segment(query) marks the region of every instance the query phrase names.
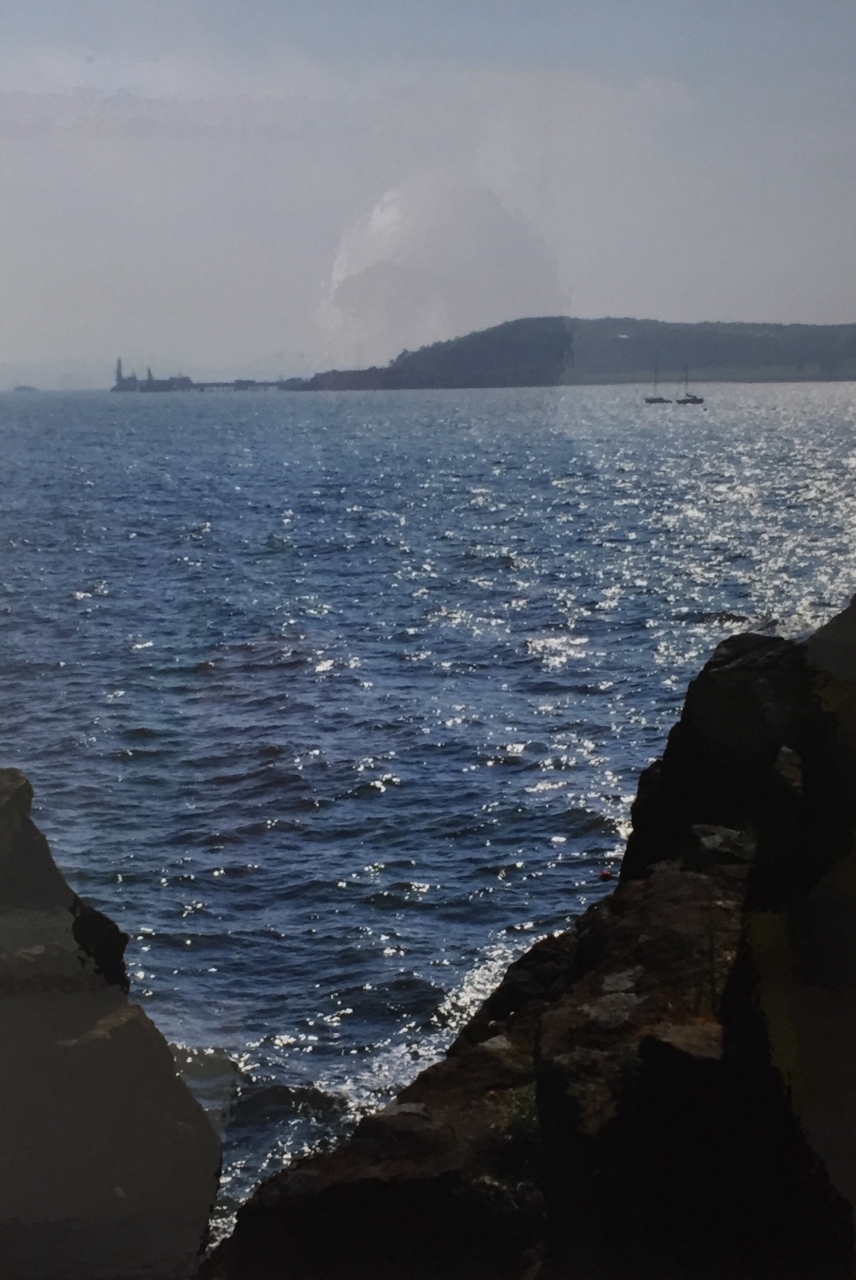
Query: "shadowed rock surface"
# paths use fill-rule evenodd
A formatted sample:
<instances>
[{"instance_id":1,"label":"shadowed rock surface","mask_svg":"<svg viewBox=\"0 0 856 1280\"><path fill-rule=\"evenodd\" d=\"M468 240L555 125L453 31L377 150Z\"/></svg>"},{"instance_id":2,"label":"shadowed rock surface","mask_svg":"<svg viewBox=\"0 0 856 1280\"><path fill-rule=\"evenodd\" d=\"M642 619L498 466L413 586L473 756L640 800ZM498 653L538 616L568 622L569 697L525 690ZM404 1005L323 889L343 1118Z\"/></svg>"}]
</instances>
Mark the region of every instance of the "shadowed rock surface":
<instances>
[{"instance_id":1,"label":"shadowed rock surface","mask_svg":"<svg viewBox=\"0 0 856 1280\"><path fill-rule=\"evenodd\" d=\"M219 1142L206 1116L177 1075L168 1043L141 1009L129 1002L123 954L128 937L108 918L75 896L54 862L47 842L29 817L33 787L18 769L0 769L0 1208L0 1272L5 1280L171 1280L194 1274L216 1188L220 1156Z\"/></svg>"},{"instance_id":2,"label":"shadowed rock surface","mask_svg":"<svg viewBox=\"0 0 856 1280\"><path fill-rule=\"evenodd\" d=\"M264 1184L240 1212L235 1233L204 1265L209 1280L440 1280L514 1277L547 1280L844 1280L856 1274L856 603L804 642L746 634L724 642L692 684L662 759L643 771L632 812L633 826L617 890L586 912L571 933L543 940L518 961L446 1055L331 1153L302 1159Z\"/></svg>"}]
</instances>

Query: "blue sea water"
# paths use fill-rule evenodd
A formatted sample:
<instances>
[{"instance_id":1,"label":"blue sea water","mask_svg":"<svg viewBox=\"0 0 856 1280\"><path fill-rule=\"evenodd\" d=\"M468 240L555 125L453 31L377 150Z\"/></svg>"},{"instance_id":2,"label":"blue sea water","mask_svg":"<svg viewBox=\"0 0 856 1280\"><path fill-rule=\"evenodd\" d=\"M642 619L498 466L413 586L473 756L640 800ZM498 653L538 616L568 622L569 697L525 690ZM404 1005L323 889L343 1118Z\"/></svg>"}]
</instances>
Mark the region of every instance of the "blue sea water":
<instances>
[{"instance_id":1,"label":"blue sea water","mask_svg":"<svg viewBox=\"0 0 856 1280\"><path fill-rule=\"evenodd\" d=\"M73 886L127 929L134 994L175 1044L201 1097L230 1088L229 1062L237 1064L219 1224L260 1178L306 1147L328 1140L433 1059L516 954L567 923L608 887L598 877L619 859L639 770L660 751L689 679L722 637L747 628L799 632L830 616L856 589L856 384L707 387L706 407L645 406L636 387L365 394L39 395L0 397L4 481L0 520L0 684L5 764L23 767L37 788L37 819Z\"/></svg>"}]
</instances>

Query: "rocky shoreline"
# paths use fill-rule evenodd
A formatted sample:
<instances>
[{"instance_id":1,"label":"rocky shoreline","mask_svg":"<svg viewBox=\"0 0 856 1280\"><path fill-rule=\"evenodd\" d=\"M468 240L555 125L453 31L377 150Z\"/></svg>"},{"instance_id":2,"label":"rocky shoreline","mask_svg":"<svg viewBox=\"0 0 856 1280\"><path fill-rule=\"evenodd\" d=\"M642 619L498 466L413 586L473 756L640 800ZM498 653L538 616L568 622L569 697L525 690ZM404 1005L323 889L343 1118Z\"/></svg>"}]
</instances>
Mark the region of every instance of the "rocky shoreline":
<instances>
[{"instance_id":1,"label":"rocky shoreline","mask_svg":"<svg viewBox=\"0 0 856 1280\"><path fill-rule=\"evenodd\" d=\"M235 1232L202 1264L205 1280L622 1280L843 1280L856 1272L856 603L804 641L744 634L722 643L690 688L663 757L642 773L619 884L567 933L540 941L515 964L445 1055L333 1151L301 1159L263 1184L239 1212Z\"/></svg>"},{"instance_id":2,"label":"rocky shoreline","mask_svg":"<svg viewBox=\"0 0 856 1280\"><path fill-rule=\"evenodd\" d=\"M205 1113L178 1076L168 1043L140 1007L130 1002L123 954L128 938L112 921L74 895L54 861L46 840L29 816L34 790L20 770L0 769L0 1117L0 1274L4 1280L181 1280L195 1273L218 1180L220 1143Z\"/></svg>"},{"instance_id":3,"label":"rocky shoreline","mask_svg":"<svg viewBox=\"0 0 856 1280\"><path fill-rule=\"evenodd\" d=\"M642 773L619 883L566 933L542 939L520 958L440 1060L332 1150L300 1159L264 1183L239 1211L234 1233L200 1264L205 1280L855 1280L856 1257L856 599L846 611L802 641L744 634L722 643L691 686L663 756ZM207 1118L177 1076L164 1038L127 996L122 931L71 892L29 815L33 789L16 769L0 774L0 1077L7 1105L0 1119L0 1257L3 1275L18 1280L171 1280L194 1273L216 1184L219 1145Z\"/></svg>"}]
</instances>

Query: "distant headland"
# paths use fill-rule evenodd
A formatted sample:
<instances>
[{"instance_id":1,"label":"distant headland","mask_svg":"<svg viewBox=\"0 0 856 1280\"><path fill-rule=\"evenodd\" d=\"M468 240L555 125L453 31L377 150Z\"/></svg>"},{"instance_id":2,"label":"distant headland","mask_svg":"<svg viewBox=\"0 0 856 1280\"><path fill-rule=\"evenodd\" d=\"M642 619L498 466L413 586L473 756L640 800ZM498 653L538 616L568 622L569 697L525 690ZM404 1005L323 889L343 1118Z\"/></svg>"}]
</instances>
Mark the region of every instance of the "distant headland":
<instances>
[{"instance_id":1,"label":"distant headland","mask_svg":"<svg viewBox=\"0 0 856 1280\"><path fill-rule=\"evenodd\" d=\"M633 383L648 382L656 365L661 382L681 381L688 366L695 382L740 381L776 382L856 380L856 324L830 325L705 322L679 323L624 318L582 319L543 317L515 320L413 351L404 350L387 365L354 370L329 370L310 377L259 381L241 378L230 382L196 382L181 374L164 379L124 374L121 359L117 362L114 392L241 391L272 389L288 391L501 388Z\"/></svg>"}]
</instances>

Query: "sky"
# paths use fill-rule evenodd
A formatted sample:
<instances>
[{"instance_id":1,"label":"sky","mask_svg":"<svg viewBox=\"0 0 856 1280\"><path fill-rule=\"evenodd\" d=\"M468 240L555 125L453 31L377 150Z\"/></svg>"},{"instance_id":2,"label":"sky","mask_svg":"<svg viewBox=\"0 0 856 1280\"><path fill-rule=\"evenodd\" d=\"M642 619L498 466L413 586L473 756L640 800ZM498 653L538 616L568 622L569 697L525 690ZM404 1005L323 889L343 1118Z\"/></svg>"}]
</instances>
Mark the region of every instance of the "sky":
<instances>
[{"instance_id":1,"label":"sky","mask_svg":"<svg viewBox=\"0 0 856 1280\"><path fill-rule=\"evenodd\" d=\"M678 320L856 322L856 0L337 0L2 0L0 7L0 385L29 380L45 386L107 386L119 354L127 370L206 377L269 377L386 362L400 351L525 315L630 316Z\"/></svg>"}]
</instances>

